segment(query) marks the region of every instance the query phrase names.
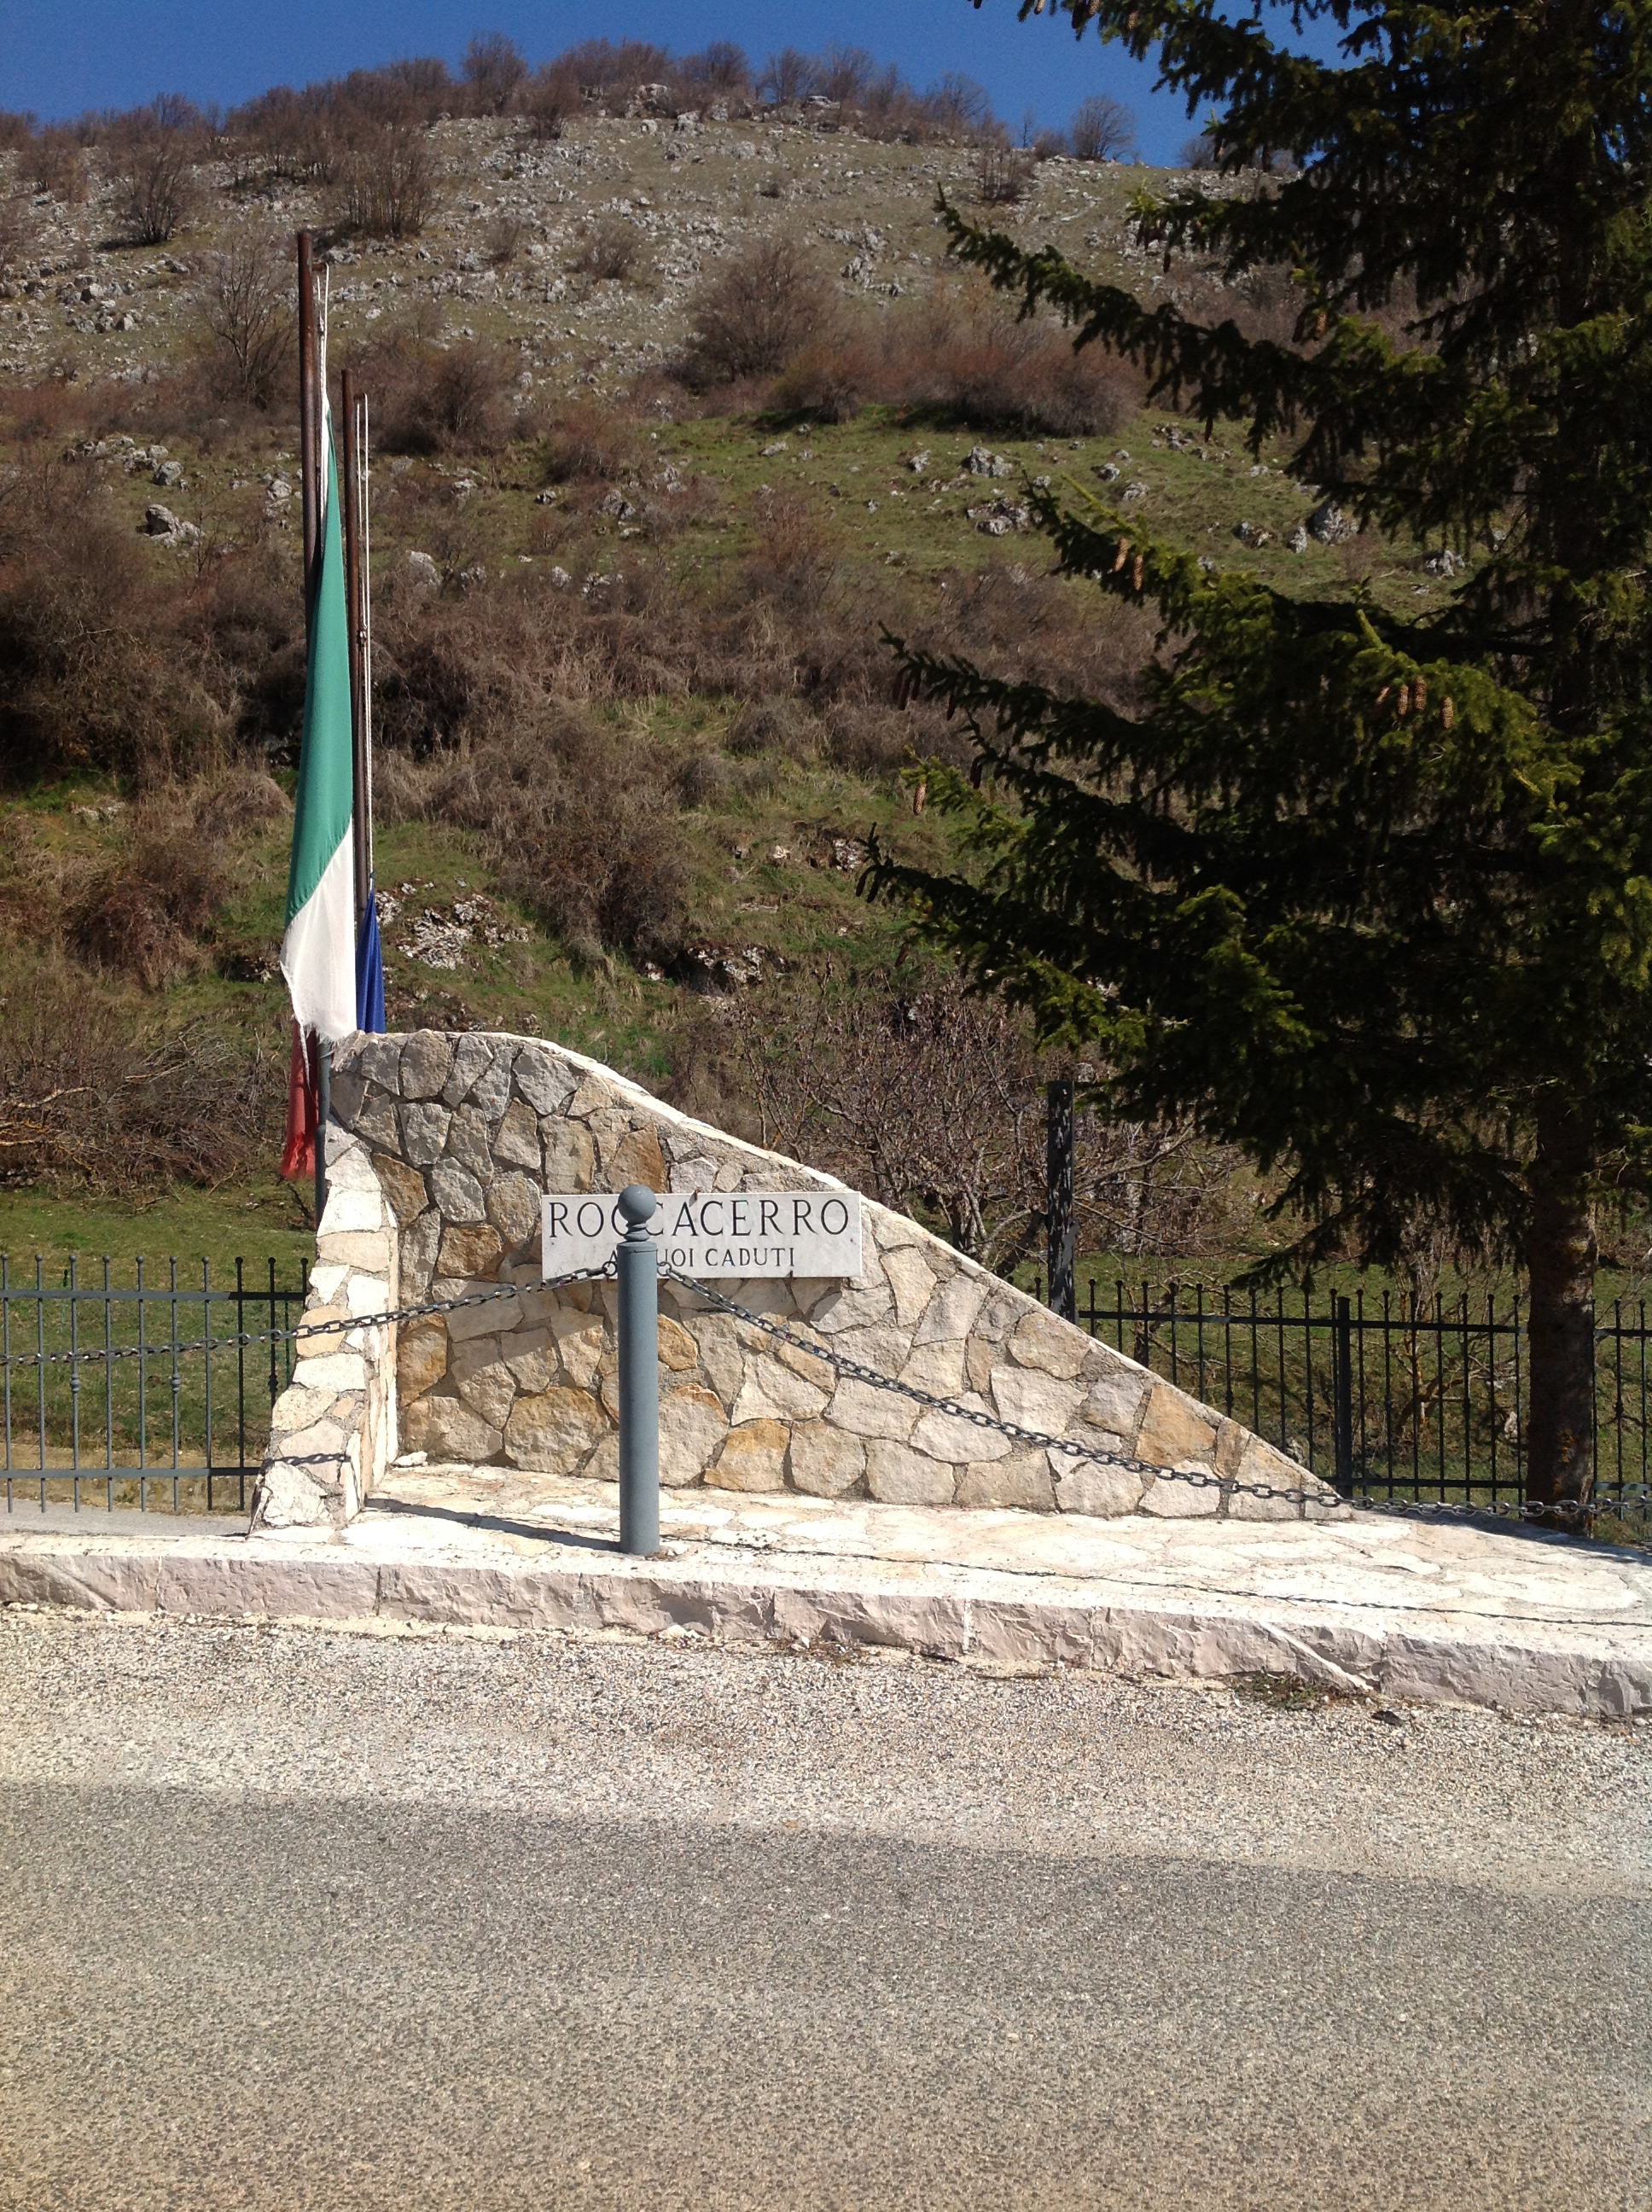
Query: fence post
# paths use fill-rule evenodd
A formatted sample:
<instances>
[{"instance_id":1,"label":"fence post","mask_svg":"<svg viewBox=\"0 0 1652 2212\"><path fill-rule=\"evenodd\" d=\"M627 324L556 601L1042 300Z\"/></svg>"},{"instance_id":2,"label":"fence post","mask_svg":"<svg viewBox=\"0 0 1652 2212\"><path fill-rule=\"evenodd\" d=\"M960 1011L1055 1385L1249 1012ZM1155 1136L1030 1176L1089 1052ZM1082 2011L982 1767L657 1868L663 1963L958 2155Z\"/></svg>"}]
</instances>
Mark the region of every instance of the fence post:
<instances>
[{"instance_id":1,"label":"fence post","mask_svg":"<svg viewBox=\"0 0 1652 2212\"><path fill-rule=\"evenodd\" d=\"M1350 1298L1339 1295L1336 1299L1333 1338L1333 1407L1334 1485L1339 1492L1351 1495L1354 1482L1352 1387L1352 1336Z\"/></svg>"},{"instance_id":2,"label":"fence post","mask_svg":"<svg viewBox=\"0 0 1652 2212\"><path fill-rule=\"evenodd\" d=\"M317 1097L317 1121L315 1143L314 1196L316 1227L319 1235L327 1200L328 1188L326 1155L326 1134L331 1109L331 1045L318 1036L316 1044Z\"/></svg>"},{"instance_id":3,"label":"fence post","mask_svg":"<svg viewBox=\"0 0 1652 2212\"><path fill-rule=\"evenodd\" d=\"M1069 1322L1077 1322L1076 1266L1076 1231L1074 1217L1074 1082L1071 1079L1054 1079L1047 1084L1047 1208L1048 1308Z\"/></svg>"},{"instance_id":4,"label":"fence post","mask_svg":"<svg viewBox=\"0 0 1652 2212\"><path fill-rule=\"evenodd\" d=\"M620 1486L620 1551L629 1555L648 1556L659 1549L658 1276L654 1244L646 1225L656 1210L656 1195L644 1186L630 1185L619 1194L617 1205L628 1230L616 1250Z\"/></svg>"}]
</instances>

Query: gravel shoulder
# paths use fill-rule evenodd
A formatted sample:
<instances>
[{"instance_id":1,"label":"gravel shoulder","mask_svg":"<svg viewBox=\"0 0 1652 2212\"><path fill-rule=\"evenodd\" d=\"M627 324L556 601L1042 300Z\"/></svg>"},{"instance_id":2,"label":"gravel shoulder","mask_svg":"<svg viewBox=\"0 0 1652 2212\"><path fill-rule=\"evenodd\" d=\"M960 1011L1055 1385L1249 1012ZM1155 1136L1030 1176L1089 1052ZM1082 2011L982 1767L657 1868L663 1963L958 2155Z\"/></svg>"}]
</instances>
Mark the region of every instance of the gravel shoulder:
<instances>
[{"instance_id":1,"label":"gravel shoulder","mask_svg":"<svg viewBox=\"0 0 1652 2212\"><path fill-rule=\"evenodd\" d=\"M1538 1720L1438 1707L1382 1708L1324 1698L1286 1707L1224 1686L1170 1685L1074 1673L1022 1680L887 1654L852 1663L699 1648L689 1636L664 1641L367 1626L346 1631L122 1619L12 1609L0 1621L0 1778L7 1781L415 1802L733 1828L789 1827L1080 1856L1127 1850L1244 1864L1446 1881L1515 1893L1645 1897L1652 1887L1652 1727Z\"/></svg>"}]
</instances>

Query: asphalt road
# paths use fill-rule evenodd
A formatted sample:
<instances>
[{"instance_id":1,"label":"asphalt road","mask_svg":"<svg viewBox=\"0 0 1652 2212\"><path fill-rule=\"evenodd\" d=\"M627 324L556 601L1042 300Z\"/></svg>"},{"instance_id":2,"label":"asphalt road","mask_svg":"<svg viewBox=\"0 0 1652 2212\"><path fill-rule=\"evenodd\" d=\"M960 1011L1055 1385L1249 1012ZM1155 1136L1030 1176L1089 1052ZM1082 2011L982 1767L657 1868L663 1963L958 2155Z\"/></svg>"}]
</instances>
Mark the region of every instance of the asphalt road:
<instances>
[{"instance_id":1,"label":"asphalt road","mask_svg":"<svg viewBox=\"0 0 1652 2212\"><path fill-rule=\"evenodd\" d=\"M1652 2203L1652 1730L1520 1727L1486 1715L1278 1710L1229 1695L1075 1680L999 1683L927 1665L843 1667L627 1644L372 1638L9 1616L0 1637L0 2206L116 2212L530 2207L1160 2207L1635 2209Z\"/></svg>"}]
</instances>

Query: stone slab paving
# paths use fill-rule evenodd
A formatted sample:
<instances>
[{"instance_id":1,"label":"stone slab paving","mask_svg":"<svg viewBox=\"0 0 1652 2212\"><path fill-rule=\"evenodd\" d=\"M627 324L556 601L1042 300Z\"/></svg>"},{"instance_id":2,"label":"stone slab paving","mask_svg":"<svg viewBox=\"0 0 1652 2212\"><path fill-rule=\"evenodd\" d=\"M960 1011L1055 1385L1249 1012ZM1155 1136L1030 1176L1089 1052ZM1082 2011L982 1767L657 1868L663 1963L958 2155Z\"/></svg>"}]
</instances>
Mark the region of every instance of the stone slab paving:
<instances>
[{"instance_id":1,"label":"stone slab paving","mask_svg":"<svg viewBox=\"0 0 1652 2212\"><path fill-rule=\"evenodd\" d=\"M668 1494L662 1501L662 1553L646 1561L616 1554L617 1489L587 1479L519 1481L496 1466L398 1468L356 1521L329 1537L299 1529L246 1534L152 1518L15 1515L0 1528L0 1602L52 1603L121 1610L650 1635L790 1648L890 1647L1014 1671L1069 1666L1188 1678L1277 1672L1365 1696L1620 1717L1652 1711L1652 1558L1546 1534L1363 1514L1316 1524L1187 1522L895 1506L777 1495Z\"/></svg>"}]
</instances>

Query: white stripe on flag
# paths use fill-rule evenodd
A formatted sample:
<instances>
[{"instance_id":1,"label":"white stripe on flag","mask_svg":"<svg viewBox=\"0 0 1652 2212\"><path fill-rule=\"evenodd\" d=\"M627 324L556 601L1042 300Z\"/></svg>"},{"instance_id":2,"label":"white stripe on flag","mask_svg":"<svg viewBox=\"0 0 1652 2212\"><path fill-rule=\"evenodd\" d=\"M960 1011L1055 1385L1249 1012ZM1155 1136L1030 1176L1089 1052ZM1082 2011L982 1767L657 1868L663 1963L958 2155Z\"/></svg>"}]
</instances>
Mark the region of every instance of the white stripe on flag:
<instances>
[{"instance_id":1,"label":"white stripe on flag","mask_svg":"<svg viewBox=\"0 0 1652 2212\"><path fill-rule=\"evenodd\" d=\"M283 939L280 965L289 987L294 1014L303 1028L331 1044L353 1032L356 1027L354 860L351 839L346 835L328 861L314 891L289 923Z\"/></svg>"}]
</instances>

